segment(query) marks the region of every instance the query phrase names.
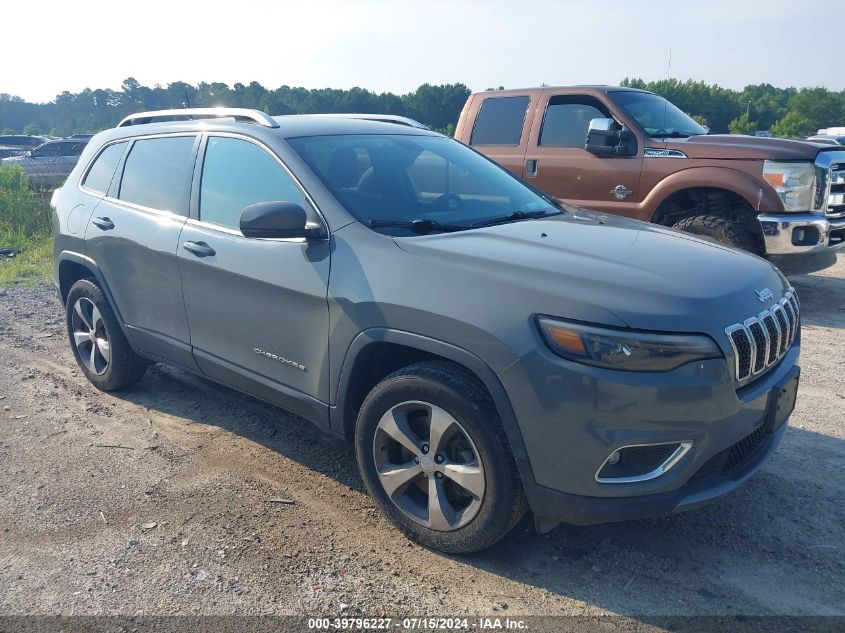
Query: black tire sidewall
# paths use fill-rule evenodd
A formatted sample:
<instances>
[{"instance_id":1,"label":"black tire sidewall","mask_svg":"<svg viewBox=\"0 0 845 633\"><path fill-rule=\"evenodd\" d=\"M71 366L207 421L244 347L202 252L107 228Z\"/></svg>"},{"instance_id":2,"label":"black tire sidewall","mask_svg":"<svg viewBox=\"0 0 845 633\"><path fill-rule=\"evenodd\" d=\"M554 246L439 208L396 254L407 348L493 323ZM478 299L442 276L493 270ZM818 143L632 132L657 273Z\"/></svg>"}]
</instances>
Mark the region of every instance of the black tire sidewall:
<instances>
[{"instance_id":1,"label":"black tire sidewall","mask_svg":"<svg viewBox=\"0 0 845 633\"><path fill-rule=\"evenodd\" d=\"M75 283L68 293L66 304L66 327L69 341L75 360L89 381L98 388L105 391L120 389L134 382L133 366L139 362L124 336L109 302L102 290L93 280L83 279ZM72 317L75 303L81 298L87 298L96 306L101 315L109 343L111 356L107 370L101 375L91 372L82 360L73 338Z\"/></svg>"},{"instance_id":2,"label":"black tire sidewall","mask_svg":"<svg viewBox=\"0 0 845 633\"><path fill-rule=\"evenodd\" d=\"M512 461L508 448L498 437L493 425L501 425L494 410L479 398L466 397L451 386L430 378L407 374L390 377L378 385L367 397L360 411L355 436L356 455L361 476L369 492L383 512L413 540L427 546L452 553L463 553L481 550L498 541L513 525L511 518L514 496L523 493L515 489L511 475ZM485 492L479 512L467 525L450 532L436 531L421 525L408 517L392 502L379 481L372 452L375 433L379 421L384 413L397 404L415 400L439 406L452 415L468 433L475 446L485 471Z\"/></svg>"}]
</instances>

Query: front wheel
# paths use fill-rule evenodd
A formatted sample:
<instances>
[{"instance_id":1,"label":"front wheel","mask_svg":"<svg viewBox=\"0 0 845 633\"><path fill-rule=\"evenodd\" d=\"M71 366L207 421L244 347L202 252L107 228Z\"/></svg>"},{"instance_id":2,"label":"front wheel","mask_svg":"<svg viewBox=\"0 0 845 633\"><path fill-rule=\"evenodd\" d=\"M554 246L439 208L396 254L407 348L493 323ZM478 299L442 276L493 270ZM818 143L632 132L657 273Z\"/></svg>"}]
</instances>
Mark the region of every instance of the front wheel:
<instances>
[{"instance_id":1,"label":"front wheel","mask_svg":"<svg viewBox=\"0 0 845 633\"><path fill-rule=\"evenodd\" d=\"M762 239L753 229L756 218L743 216L741 220L733 219L719 215L697 215L685 218L674 224L673 228L712 239L722 244L736 248L759 255L763 255L764 249Z\"/></svg>"},{"instance_id":2,"label":"front wheel","mask_svg":"<svg viewBox=\"0 0 845 633\"><path fill-rule=\"evenodd\" d=\"M377 385L367 397L359 413L355 439L357 460L364 483L380 509L410 538L424 545L449 553L469 553L487 548L507 534L525 512L526 504L520 480L497 413L487 393L474 378L458 367L438 362L426 362L409 366L390 375Z\"/></svg>"}]
</instances>

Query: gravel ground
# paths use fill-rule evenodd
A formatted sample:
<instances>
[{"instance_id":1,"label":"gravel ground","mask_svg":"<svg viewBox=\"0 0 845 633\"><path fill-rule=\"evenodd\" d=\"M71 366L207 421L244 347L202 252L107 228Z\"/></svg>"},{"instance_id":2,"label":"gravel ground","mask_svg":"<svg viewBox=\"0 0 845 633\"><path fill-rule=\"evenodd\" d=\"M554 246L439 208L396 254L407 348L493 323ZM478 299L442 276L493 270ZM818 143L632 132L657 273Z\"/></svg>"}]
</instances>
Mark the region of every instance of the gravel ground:
<instances>
[{"instance_id":1,"label":"gravel ground","mask_svg":"<svg viewBox=\"0 0 845 633\"><path fill-rule=\"evenodd\" d=\"M803 303L802 383L790 430L771 462L743 488L713 506L667 518L584 528L564 526L545 538L531 534L525 521L497 547L473 557L449 557L410 544L380 515L362 489L350 446L323 435L297 417L180 371L155 365L136 388L114 396L96 391L74 365L64 333L62 310L48 287L0 290L0 526L0 614L138 614L455 615L579 615L624 614L636 619L659 615L845 615L845 354L845 256L834 269L792 279Z\"/></svg>"}]
</instances>

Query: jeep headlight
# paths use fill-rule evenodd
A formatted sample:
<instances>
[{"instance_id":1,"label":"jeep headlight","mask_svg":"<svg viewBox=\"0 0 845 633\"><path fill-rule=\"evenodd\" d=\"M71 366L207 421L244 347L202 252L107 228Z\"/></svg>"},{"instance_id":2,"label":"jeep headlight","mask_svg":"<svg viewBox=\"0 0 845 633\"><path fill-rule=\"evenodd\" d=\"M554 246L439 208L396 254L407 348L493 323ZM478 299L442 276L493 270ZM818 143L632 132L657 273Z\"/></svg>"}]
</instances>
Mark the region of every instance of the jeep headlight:
<instances>
[{"instance_id":1,"label":"jeep headlight","mask_svg":"<svg viewBox=\"0 0 845 633\"><path fill-rule=\"evenodd\" d=\"M704 335L664 334L619 330L564 321L547 317L538 317L537 321L544 338L553 351L564 358L580 363L604 368L628 371L666 372L690 362L713 358L724 357L713 340Z\"/></svg>"},{"instance_id":2,"label":"jeep headlight","mask_svg":"<svg viewBox=\"0 0 845 633\"><path fill-rule=\"evenodd\" d=\"M767 161L763 165L763 178L775 189L783 203L786 211L807 211L813 208L816 183L815 167L813 163L808 161L794 162Z\"/></svg>"}]
</instances>

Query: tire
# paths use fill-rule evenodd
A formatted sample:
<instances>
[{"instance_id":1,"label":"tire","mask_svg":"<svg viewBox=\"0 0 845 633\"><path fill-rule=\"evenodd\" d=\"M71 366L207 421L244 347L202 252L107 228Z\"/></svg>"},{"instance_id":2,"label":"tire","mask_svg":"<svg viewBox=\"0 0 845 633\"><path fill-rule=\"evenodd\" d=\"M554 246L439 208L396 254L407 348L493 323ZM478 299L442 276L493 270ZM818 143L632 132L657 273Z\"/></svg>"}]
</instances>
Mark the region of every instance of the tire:
<instances>
[{"instance_id":1,"label":"tire","mask_svg":"<svg viewBox=\"0 0 845 633\"><path fill-rule=\"evenodd\" d=\"M521 482L497 411L483 386L468 372L448 363L433 361L414 364L388 375L367 396L358 415L355 436L356 455L360 473L368 491L382 512L412 540L430 548L454 554L477 552L495 544L509 532L525 513L527 506ZM430 503L433 490L438 504ZM389 479L398 472L400 479ZM393 487L401 479L407 482Z\"/></svg>"},{"instance_id":2,"label":"tire","mask_svg":"<svg viewBox=\"0 0 845 633\"><path fill-rule=\"evenodd\" d=\"M740 221L717 215L697 215L685 218L674 224L673 228L694 234L710 238L722 244L759 255L763 254L762 240L753 230L750 220Z\"/></svg>"},{"instance_id":3,"label":"tire","mask_svg":"<svg viewBox=\"0 0 845 633\"><path fill-rule=\"evenodd\" d=\"M101 288L92 279L83 279L75 283L69 291L66 306L66 323L69 341L77 363L90 382L100 390L111 391L125 389L139 380L147 369L148 363L134 353L125 337L114 313Z\"/></svg>"}]
</instances>

